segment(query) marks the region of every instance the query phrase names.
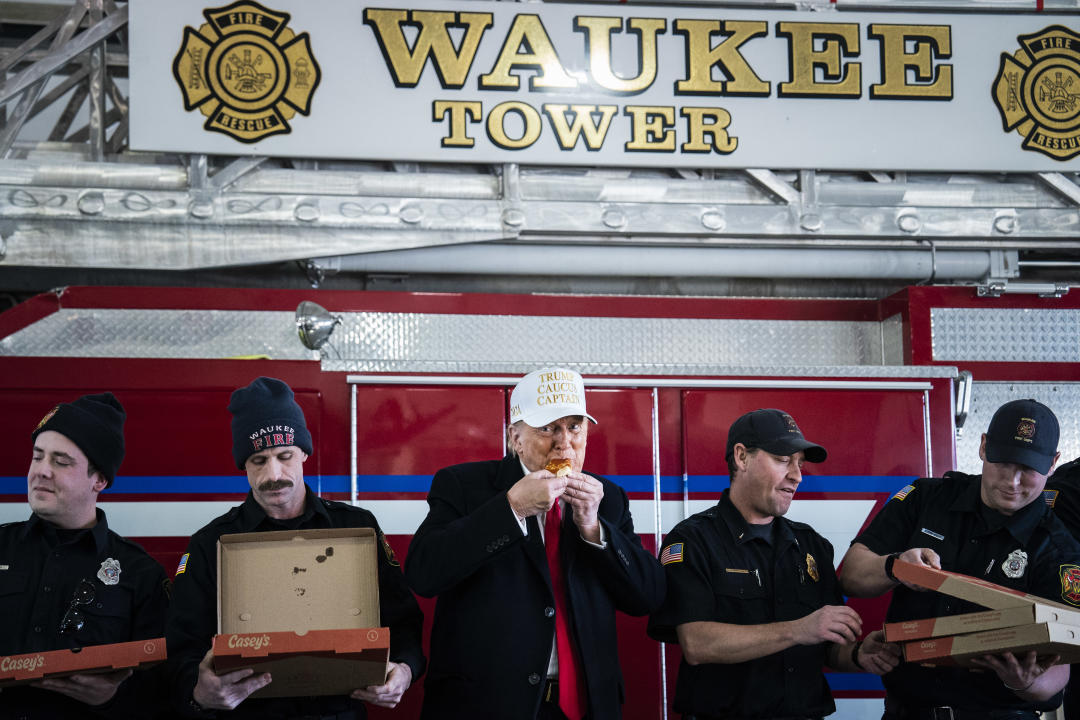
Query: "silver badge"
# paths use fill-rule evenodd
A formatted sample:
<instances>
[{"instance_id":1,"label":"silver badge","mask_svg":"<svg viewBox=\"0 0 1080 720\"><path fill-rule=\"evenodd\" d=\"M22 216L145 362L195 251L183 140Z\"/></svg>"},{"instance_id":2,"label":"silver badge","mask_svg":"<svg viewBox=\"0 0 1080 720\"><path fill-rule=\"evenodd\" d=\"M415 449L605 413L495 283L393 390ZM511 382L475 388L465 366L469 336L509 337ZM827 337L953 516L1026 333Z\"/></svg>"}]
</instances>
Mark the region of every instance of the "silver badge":
<instances>
[{"instance_id":1,"label":"silver badge","mask_svg":"<svg viewBox=\"0 0 1080 720\"><path fill-rule=\"evenodd\" d=\"M121 570L120 564L116 559L108 558L102 562L97 574L97 578L106 585L114 585L118 584Z\"/></svg>"},{"instance_id":2,"label":"silver badge","mask_svg":"<svg viewBox=\"0 0 1080 720\"><path fill-rule=\"evenodd\" d=\"M1024 574L1028 561L1028 557L1027 553L1017 548L1009 554L1001 566L1004 573L1007 577L1015 579L1020 577Z\"/></svg>"}]
</instances>

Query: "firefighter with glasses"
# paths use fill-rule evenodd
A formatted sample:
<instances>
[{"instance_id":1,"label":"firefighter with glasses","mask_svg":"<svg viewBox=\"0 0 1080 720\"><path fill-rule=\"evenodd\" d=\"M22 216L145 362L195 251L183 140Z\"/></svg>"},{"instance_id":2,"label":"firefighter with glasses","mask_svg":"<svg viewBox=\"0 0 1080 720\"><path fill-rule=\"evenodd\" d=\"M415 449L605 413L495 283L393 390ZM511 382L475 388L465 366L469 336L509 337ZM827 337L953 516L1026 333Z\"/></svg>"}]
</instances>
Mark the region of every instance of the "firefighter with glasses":
<instances>
[{"instance_id":1,"label":"firefighter with glasses","mask_svg":"<svg viewBox=\"0 0 1080 720\"><path fill-rule=\"evenodd\" d=\"M0 657L163 637L167 607L167 581L164 569L139 546L110 531L104 511L96 507L99 493L111 486L124 456L124 409L111 393L102 393L59 404L44 417L32 433L32 457L27 477L28 500L32 513L28 520L0 525ZM26 718L147 717L153 714L151 675L124 669L43 679L30 684L4 688L0 696L0 718Z\"/></svg>"}]
</instances>

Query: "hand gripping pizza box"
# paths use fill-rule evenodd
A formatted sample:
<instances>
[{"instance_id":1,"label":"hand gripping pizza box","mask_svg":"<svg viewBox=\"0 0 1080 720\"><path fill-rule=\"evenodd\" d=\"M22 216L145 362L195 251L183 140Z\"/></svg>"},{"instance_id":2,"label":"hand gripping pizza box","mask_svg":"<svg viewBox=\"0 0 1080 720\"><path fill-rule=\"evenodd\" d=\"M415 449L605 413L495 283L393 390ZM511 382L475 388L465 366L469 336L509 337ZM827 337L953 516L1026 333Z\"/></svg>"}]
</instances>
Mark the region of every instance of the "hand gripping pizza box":
<instances>
[{"instance_id":1,"label":"hand gripping pizza box","mask_svg":"<svg viewBox=\"0 0 1080 720\"><path fill-rule=\"evenodd\" d=\"M948 618L929 618L912 627L910 623L891 623L886 626L886 640L896 641L914 637L915 632L937 632L939 628L953 628L957 634L909 639L902 644L906 661L938 665L967 665L972 657L1008 652L1023 653L1034 650L1041 656L1058 655L1067 663L1080 660L1080 624L1077 612L1072 608L972 577L897 561L892 571L897 578L990 608L991 612L974 613ZM1053 617L1063 622L1043 622L1039 618ZM1012 626L1001 626L1002 622L1011 622Z\"/></svg>"},{"instance_id":2,"label":"hand gripping pizza box","mask_svg":"<svg viewBox=\"0 0 1080 720\"><path fill-rule=\"evenodd\" d=\"M379 540L373 528L352 528L245 533L221 536L218 545L218 634L213 640L213 667L218 674L245 668L271 673L272 682L252 697L278 697L350 694L355 689L384 683L389 653L390 629L380 626L377 553Z\"/></svg>"},{"instance_id":3,"label":"hand gripping pizza box","mask_svg":"<svg viewBox=\"0 0 1080 720\"><path fill-rule=\"evenodd\" d=\"M128 668L141 669L163 662L166 658L166 642L164 637L144 640L82 647L78 648L20 654L0 657L0 687L23 684L46 678L65 677L82 673L104 673Z\"/></svg>"}]
</instances>

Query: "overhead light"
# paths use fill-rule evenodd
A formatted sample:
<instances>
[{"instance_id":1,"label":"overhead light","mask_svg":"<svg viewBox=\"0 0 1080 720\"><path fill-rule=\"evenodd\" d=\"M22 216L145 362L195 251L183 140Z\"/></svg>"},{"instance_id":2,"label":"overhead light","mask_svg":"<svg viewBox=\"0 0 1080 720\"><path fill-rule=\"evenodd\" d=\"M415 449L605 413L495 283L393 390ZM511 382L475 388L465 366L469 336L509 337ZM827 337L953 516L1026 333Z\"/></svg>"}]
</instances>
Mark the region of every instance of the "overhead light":
<instances>
[{"instance_id":1,"label":"overhead light","mask_svg":"<svg viewBox=\"0 0 1080 720\"><path fill-rule=\"evenodd\" d=\"M331 314L324 308L316 303L309 301L303 301L297 307L295 317L299 338L305 347L314 350L318 350L328 341L336 326L342 322L342 318Z\"/></svg>"}]
</instances>

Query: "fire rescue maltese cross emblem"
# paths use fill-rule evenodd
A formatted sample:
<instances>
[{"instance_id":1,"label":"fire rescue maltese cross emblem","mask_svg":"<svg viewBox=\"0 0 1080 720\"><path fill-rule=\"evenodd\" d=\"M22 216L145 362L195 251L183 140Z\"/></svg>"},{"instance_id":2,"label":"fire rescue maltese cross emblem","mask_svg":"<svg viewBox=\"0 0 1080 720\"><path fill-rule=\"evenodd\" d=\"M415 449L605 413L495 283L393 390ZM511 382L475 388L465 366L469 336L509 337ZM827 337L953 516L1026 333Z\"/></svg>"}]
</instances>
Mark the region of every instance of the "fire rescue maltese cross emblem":
<instances>
[{"instance_id":1,"label":"fire rescue maltese cross emblem","mask_svg":"<svg viewBox=\"0 0 1080 720\"><path fill-rule=\"evenodd\" d=\"M992 88L993 99L1000 112L1005 132L1015 131L1024 138L1022 149L1042 153L1052 158L1064 161L1080 154L1080 36L1067 28L1055 24L1035 34L1018 36L1017 40L1021 47L1012 54L1002 53L999 69Z\"/></svg>"},{"instance_id":2,"label":"fire rescue maltese cross emblem","mask_svg":"<svg viewBox=\"0 0 1080 720\"><path fill-rule=\"evenodd\" d=\"M207 21L196 30L186 26L181 47L173 63L173 74L182 91L186 111L197 109L207 118L204 129L223 133L241 142L254 143L268 136L291 133L289 122L296 114L309 115L313 96L322 75L310 47L310 37L306 32L297 34L287 27L291 15L269 10L250 0L242 0L225 7L203 10Z\"/></svg>"}]
</instances>

